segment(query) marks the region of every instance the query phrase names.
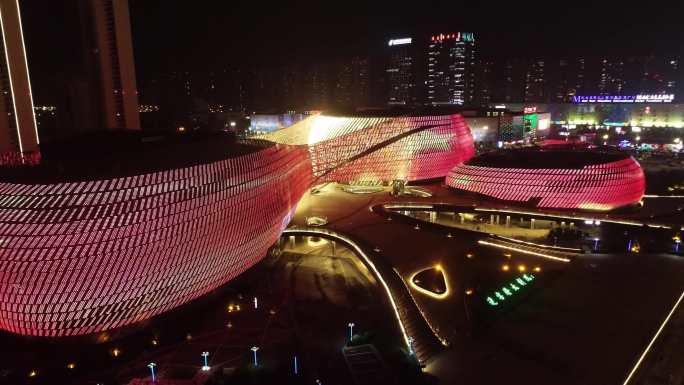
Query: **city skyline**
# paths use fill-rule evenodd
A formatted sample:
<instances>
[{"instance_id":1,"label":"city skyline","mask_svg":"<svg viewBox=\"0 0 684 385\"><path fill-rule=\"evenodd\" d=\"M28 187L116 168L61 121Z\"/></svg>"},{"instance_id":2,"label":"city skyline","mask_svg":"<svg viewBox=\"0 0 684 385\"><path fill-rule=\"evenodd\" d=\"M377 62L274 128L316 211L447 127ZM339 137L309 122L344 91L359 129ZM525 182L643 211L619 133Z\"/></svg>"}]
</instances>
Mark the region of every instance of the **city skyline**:
<instances>
[{"instance_id":1,"label":"city skyline","mask_svg":"<svg viewBox=\"0 0 684 385\"><path fill-rule=\"evenodd\" d=\"M408 35L425 36L444 31L473 31L478 38L480 58L497 60L508 57L552 56L557 57L629 55L634 56L681 54L681 47L667 42L684 38L676 24L667 22L668 18L659 18L660 23L652 25L643 20L630 20L629 24L617 22L621 13L626 13L626 7L609 12L616 19L600 28L588 28L586 22L592 16L575 11L558 20L540 10L519 9L509 13L504 7L488 12L453 5L435 4L431 7L419 8L397 3L392 7L373 6L365 14L329 13L303 6L282 5L276 9L260 10L253 5L242 3L228 5L218 3L200 7L181 2L166 2L162 8L160 1L132 1L131 16L138 80L144 82L164 72L201 72L218 71L227 67L266 62L280 64L292 62L327 61L346 56L371 56L390 39ZM75 56L73 47L60 47L53 42L70 33L78 23L58 4L27 1L22 3L27 25L27 42L30 69L36 68L35 92L44 104L51 104L56 87L53 79L68 69ZM42 65L46 60L54 63L49 68ZM598 8L594 12L601 15L602 9ZM525 20L534 20L533 24L524 23Z\"/></svg>"}]
</instances>

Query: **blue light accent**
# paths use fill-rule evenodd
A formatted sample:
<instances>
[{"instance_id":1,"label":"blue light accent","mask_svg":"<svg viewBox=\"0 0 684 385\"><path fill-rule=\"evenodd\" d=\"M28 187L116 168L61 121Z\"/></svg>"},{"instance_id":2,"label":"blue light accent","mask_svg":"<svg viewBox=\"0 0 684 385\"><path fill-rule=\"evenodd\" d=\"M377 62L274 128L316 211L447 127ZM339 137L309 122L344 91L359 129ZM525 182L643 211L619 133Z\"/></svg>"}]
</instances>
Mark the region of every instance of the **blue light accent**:
<instances>
[{"instance_id":1,"label":"blue light accent","mask_svg":"<svg viewBox=\"0 0 684 385\"><path fill-rule=\"evenodd\" d=\"M152 363L148 364L149 369L150 367L151 373L151 380L154 384L156 382L156 378L155 369L154 369L156 365L157 364Z\"/></svg>"}]
</instances>

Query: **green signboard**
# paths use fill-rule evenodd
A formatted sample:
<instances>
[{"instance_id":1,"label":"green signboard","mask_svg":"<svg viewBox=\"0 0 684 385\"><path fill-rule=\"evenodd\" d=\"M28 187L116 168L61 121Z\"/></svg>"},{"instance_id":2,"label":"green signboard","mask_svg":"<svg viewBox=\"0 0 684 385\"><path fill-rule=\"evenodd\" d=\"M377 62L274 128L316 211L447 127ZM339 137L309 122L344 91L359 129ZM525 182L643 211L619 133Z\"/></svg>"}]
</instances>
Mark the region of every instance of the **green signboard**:
<instances>
[{"instance_id":1,"label":"green signboard","mask_svg":"<svg viewBox=\"0 0 684 385\"><path fill-rule=\"evenodd\" d=\"M523 274L507 284L501 287L497 290L490 296L486 297L486 302L491 306L497 306L508 299L510 297L512 297L522 290L526 286L536 278L533 274Z\"/></svg>"}]
</instances>

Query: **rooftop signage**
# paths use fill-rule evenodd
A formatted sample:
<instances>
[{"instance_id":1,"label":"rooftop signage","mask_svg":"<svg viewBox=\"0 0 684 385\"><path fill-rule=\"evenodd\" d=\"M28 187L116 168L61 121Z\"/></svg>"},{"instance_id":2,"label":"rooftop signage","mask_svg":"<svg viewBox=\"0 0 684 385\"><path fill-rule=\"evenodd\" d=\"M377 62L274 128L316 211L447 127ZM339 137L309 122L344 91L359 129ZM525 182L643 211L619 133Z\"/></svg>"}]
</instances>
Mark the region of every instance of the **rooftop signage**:
<instances>
[{"instance_id":1,"label":"rooftop signage","mask_svg":"<svg viewBox=\"0 0 684 385\"><path fill-rule=\"evenodd\" d=\"M401 45L410 44L412 43L412 38L408 37L410 38L405 38L395 39L389 40L388 45L391 46Z\"/></svg>"},{"instance_id":2,"label":"rooftop signage","mask_svg":"<svg viewBox=\"0 0 684 385\"><path fill-rule=\"evenodd\" d=\"M435 35L431 37L431 42L440 42L446 40L452 40L467 42L473 42L475 41L474 37L474 33L470 32L457 32L459 33L443 34Z\"/></svg>"},{"instance_id":3,"label":"rooftop signage","mask_svg":"<svg viewBox=\"0 0 684 385\"><path fill-rule=\"evenodd\" d=\"M639 94L635 95L610 95L588 96L573 96L573 103L671 103L674 99L675 94Z\"/></svg>"}]
</instances>

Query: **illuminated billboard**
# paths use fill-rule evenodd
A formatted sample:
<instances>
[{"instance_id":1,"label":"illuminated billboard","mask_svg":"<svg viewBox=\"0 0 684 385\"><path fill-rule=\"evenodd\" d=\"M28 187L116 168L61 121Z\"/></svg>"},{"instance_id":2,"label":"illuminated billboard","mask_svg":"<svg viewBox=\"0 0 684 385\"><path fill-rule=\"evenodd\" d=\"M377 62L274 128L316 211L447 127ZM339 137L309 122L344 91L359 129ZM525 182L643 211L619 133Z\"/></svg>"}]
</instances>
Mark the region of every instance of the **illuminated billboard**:
<instances>
[{"instance_id":1,"label":"illuminated billboard","mask_svg":"<svg viewBox=\"0 0 684 385\"><path fill-rule=\"evenodd\" d=\"M673 94L655 94L649 95L639 94L637 95L609 95L587 96L573 96L573 103L670 103L674 101L675 95Z\"/></svg>"},{"instance_id":2,"label":"illuminated billboard","mask_svg":"<svg viewBox=\"0 0 684 385\"><path fill-rule=\"evenodd\" d=\"M391 39L388 43L388 46L393 46L411 44L412 42L412 38L408 37L410 38Z\"/></svg>"}]
</instances>

